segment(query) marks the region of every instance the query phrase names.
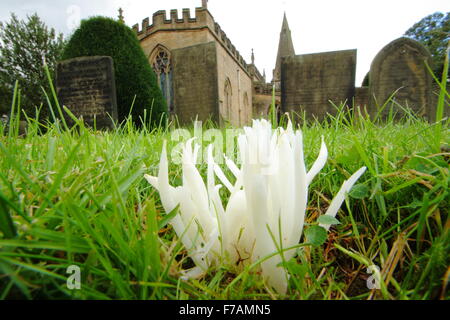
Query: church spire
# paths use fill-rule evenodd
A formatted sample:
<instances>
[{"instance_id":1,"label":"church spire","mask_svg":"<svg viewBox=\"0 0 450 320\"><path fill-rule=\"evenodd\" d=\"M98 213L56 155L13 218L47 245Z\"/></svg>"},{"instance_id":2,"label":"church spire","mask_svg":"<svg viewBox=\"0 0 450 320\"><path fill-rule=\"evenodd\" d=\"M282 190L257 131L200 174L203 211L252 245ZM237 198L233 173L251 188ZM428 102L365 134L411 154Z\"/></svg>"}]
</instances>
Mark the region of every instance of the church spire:
<instances>
[{"instance_id":1,"label":"church spire","mask_svg":"<svg viewBox=\"0 0 450 320\"><path fill-rule=\"evenodd\" d=\"M281 82L281 58L289 56L294 56L295 52L291 35L291 31L290 31L286 15L286 13L284 13L282 28L280 34L277 58L275 68L273 72L273 82Z\"/></svg>"},{"instance_id":2,"label":"church spire","mask_svg":"<svg viewBox=\"0 0 450 320\"><path fill-rule=\"evenodd\" d=\"M206 9L207 9L207 6L208 0L202 0L202 7Z\"/></svg>"}]
</instances>

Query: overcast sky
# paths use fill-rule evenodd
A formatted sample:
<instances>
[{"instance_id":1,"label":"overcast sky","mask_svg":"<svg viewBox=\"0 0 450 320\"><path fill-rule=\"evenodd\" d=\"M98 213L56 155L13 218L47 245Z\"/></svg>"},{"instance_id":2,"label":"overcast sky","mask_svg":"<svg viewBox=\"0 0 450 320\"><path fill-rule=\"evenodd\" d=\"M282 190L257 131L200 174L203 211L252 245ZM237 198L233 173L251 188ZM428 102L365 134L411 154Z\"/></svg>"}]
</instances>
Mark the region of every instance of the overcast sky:
<instances>
[{"instance_id":1,"label":"overcast sky","mask_svg":"<svg viewBox=\"0 0 450 320\"><path fill-rule=\"evenodd\" d=\"M268 82L271 80L277 52L279 35L281 28L283 12L286 12L297 54L353 49L358 49L356 84L360 85L365 75L369 70L371 62L379 50L391 41L403 35L406 30L424 17L437 11L444 12L450 11L450 0L266 0L210 0L208 6L211 13L247 62L250 62L251 49L254 48L257 66L262 73L265 68ZM119 7L123 7L126 24L131 26L147 17L151 18L153 13L159 10L181 9L190 8L192 17L195 7L201 6L201 0L57 0L0 0L0 21L9 20L10 12L14 12L23 19L28 14L36 12L48 25L69 36L75 26L79 24L79 20L94 15L117 17Z\"/></svg>"}]
</instances>

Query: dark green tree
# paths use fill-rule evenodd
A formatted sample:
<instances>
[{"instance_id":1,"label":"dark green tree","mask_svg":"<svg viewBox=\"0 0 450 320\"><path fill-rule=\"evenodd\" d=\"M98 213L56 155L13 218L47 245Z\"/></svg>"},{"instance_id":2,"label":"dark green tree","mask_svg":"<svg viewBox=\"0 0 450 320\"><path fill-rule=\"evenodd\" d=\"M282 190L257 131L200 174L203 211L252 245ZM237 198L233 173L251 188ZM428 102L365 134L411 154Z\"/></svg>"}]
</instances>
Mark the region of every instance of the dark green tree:
<instances>
[{"instance_id":1,"label":"dark green tree","mask_svg":"<svg viewBox=\"0 0 450 320\"><path fill-rule=\"evenodd\" d=\"M448 45L450 40L450 12L445 13L437 12L436 13L429 15L413 25L411 28L406 31L405 36L409 37L423 44L430 52L432 56L433 70L436 76L440 79L442 75L446 51Z\"/></svg>"},{"instance_id":2,"label":"dark green tree","mask_svg":"<svg viewBox=\"0 0 450 320\"><path fill-rule=\"evenodd\" d=\"M82 21L80 26L72 36L67 45L62 58L67 59L84 56L112 56L114 63L119 121L123 120L129 115L131 106L133 105L132 114L135 123L139 125L146 108L148 120L151 111L151 119L154 124L158 124L167 112L166 103L157 83L157 79L133 31L123 23L106 17L95 17Z\"/></svg>"},{"instance_id":3,"label":"dark green tree","mask_svg":"<svg viewBox=\"0 0 450 320\"><path fill-rule=\"evenodd\" d=\"M14 84L18 79L21 92L21 105L28 115L34 117L36 108L46 101L42 86L49 94L49 83L43 68L44 58L52 75L53 75L57 62L60 58L64 47L64 40L62 34L57 35L53 28L49 29L36 13L27 17L27 20L19 20L15 14L12 14L9 22L0 22L0 112L5 113L9 112L13 94ZM42 108L42 116L48 116L47 108Z\"/></svg>"},{"instance_id":4,"label":"dark green tree","mask_svg":"<svg viewBox=\"0 0 450 320\"><path fill-rule=\"evenodd\" d=\"M0 85L0 116L4 114L8 114L10 111L11 105L10 107L11 102L12 90L11 92L7 86Z\"/></svg>"}]
</instances>

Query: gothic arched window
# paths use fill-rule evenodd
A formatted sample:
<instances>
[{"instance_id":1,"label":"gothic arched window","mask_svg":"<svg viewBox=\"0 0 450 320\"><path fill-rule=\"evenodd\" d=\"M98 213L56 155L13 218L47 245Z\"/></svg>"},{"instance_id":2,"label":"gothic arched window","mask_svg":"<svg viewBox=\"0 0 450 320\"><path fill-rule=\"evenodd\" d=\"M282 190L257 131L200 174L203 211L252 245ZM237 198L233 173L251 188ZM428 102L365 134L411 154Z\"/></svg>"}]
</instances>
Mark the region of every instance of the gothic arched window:
<instances>
[{"instance_id":1,"label":"gothic arched window","mask_svg":"<svg viewBox=\"0 0 450 320\"><path fill-rule=\"evenodd\" d=\"M227 120L231 120L232 102L232 89L230 80L227 78L225 82L224 93L225 111L226 109Z\"/></svg>"},{"instance_id":2,"label":"gothic arched window","mask_svg":"<svg viewBox=\"0 0 450 320\"><path fill-rule=\"evenodd\" d=\"M161 46L158 46L152 56L152 65L153 69L156 74L158 79L158 83L160 87L167 104L169 112L173 113L174 111L173 97L172 74L173 76L170 52Z\"/></svg>"}]
</instances>

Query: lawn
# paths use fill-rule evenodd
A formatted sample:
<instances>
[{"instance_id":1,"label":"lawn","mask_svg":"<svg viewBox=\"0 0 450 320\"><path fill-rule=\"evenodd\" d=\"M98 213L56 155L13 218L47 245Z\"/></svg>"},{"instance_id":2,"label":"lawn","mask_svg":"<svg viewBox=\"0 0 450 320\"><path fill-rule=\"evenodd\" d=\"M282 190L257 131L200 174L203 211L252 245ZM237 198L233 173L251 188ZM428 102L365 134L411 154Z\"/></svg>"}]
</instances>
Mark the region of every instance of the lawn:
<instances>
[{"instance_id":1,"label":"lawn","mask_svg":"<svg viewBox=\"0 0 450 320\"><path fill-rule=\"evenodd\" d=\"M284 264L290 276L287 294L282 296L268 286L261 275L259 263L250 264L241 259L212 267L202 278L183 280L181 276L183 270L193 267L193 263L171 226L162 206L158 192L147 183L143 174L157 175L162 142L167 141L169 155L178 143L174 136L181 131L173 124L155 129L136 128L130 119L114 130L98 131L86 127L80 120L70 129L61 121L46 125L29 118L27 135L19 135L17 111L7 127L0 125L0 299L436 299L449 299L447 284L450 276L449 201L449 141L448 118L432 124L410 113L398 120L376 121L358 113L347 113L342 110L322 123L298 121L294 125L303 131L306 167L310 167L319 153L320 140L323 135L329 154L327 164L311 184L306 215L306 230L325 212L344 180L359 168L366 165L367 170L349 194L337 217L341 223L332 227L323 243L299 246L295 257ZM181 185L181 166L172 161L169 167L170 183L175 186ZM229 125L222 129L207 121L202 126L202 132L220 132L225 139L233 130ZM198 136L199 127L184 127L182 132ZM203 134L197 141L206 147L209 143ZM220 191L221 198L225 204L230 194ZM197 167L206 177L206 165L201 163ZM226 165L221 165L226 175L232 179ZM280 120L280 126L286 126L286 118ZM442 99L439 110L445 105Z\"/></svg>"}]
</instances>

